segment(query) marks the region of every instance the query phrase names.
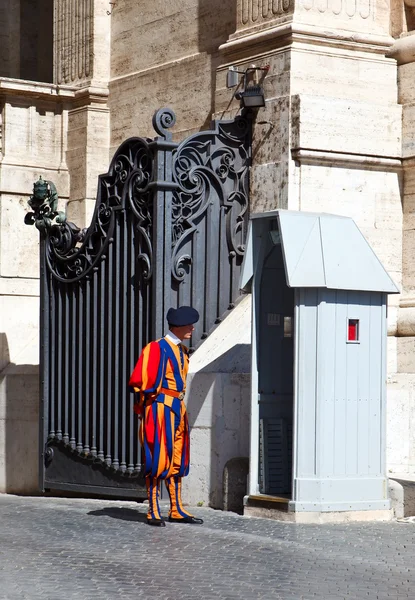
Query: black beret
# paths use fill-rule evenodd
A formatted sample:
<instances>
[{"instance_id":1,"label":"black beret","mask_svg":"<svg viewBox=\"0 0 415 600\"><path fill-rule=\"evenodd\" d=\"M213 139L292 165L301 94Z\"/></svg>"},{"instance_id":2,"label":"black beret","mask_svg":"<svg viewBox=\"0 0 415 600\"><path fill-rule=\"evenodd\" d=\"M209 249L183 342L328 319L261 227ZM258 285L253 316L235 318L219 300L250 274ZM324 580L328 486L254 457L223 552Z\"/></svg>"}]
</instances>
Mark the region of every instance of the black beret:
<instances>
[{"instance_id":1,"label":"black beret","mask_svg":"<svg viewBox=\"0 0 415 600\"><path fill-rule=\"evenodd\" d=\"M174 326L178 327L192 324L196 323L199 319L199 314L197 310L189 306L182 306L176 309L172 308L168 310L166 317L168 324Z\"/></svg>"}]
</instances>

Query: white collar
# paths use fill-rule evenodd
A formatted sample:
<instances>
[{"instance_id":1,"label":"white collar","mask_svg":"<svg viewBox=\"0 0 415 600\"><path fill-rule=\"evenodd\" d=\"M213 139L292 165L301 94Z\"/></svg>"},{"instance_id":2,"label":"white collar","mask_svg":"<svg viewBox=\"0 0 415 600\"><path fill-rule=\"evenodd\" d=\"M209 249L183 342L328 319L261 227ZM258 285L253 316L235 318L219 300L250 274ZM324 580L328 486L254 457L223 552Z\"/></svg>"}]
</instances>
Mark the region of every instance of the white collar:
<instances>
[{"instance_id":1,"label":"white collar","mask_svg":"<svg viewBox=\"0 0 415 600\"><path fill-rule=\"evenodd\" d=\"M169 330L165 337L174 344L177 345L181 344L181 340L175 334Z\"/></svg>"}]
</instances>

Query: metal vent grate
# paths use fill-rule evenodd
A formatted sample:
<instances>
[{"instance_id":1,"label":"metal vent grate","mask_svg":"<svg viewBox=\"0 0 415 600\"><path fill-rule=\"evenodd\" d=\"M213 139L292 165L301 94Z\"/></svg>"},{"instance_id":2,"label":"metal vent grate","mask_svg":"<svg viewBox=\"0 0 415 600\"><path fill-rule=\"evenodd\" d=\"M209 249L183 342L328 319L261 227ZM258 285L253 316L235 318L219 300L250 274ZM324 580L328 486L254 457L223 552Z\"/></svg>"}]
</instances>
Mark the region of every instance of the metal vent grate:
<instances>
[{"instance_id":1,"label":"metal vent grate","mask_svg":"<svg viewBox=\"0 0 415 600\"><path fill-rule=\"evenodd\" d=\"M260 419L260 492L266 494L289 494L291 490L292 450L292 425L283 419L275 418L269 418L265 419Z\"/></svg>"}]
</instances>

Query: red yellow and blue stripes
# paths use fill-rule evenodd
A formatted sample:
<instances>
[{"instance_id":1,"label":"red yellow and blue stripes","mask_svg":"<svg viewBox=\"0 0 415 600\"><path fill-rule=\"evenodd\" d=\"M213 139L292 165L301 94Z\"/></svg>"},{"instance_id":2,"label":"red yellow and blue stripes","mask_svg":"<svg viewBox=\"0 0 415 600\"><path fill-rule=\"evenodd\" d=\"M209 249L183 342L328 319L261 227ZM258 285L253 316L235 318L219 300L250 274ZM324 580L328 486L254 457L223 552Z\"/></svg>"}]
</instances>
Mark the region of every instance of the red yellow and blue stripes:
<instances>
[{"instance_id":1,"label":"red yellow and blue stripes","mask_svg":"<svg viewBox=\"0 0 415 600\"><path fill-rule=\"evenodd\" d=\"M159 504L160 488L160 481L156 478L146 477L146 482L147 492L149 503L149 507L147 515L147 519L154 519L161 520L161 516Z\"/></svg>"},{"instance_id":2,"label":"red yellow and blue stripes","mask_svg":"<svg viewBox=\"0 0 415 600\"><path fill-rule=\"evenodd\" d=\"M184 509L181 496L181 477L174 476L165 480L166 487L169 495L171 507L169 513L169 517L176 519L181 519L186 517L193 516Z\"/></svg>"},{"instance_id":3,"label":"red yellow and blue stripes","mask_svg":"<svg viewBox=\"0 0 415 600\"><path fill-rule=\"evenodd\" d=\"M188 352L185 346L174 344L165 338L147 345L143 350L130 379L130 384L139 394L139 399L134 410L141 416L140 433L140 440L143 450L144 471L146 476L166 479L175 475L182 477L188 474L190 460L189 427L186 409L184 402L173 396L168 395L164 390L170 390L175 393L184 392L189 364Z\"/></svg>"},{"instance_id":4,"label":"red yellow and blue stripes","mask_svg":"<svg viewBox=\"0 0 415 600\"><path fill-rule=\"evenodd\" d=\"M176 414L170 407L160 402L153 402L145 406L143 417L141 421L139 433L143 451L144 472L146 476L155 477L165 479L175 475L182 477L187 475L189 470L190 456L189 429L186 407L180 400L180 415Z\"/></svg>"},{"instance_id":5,"label":"red yellow and blue stripes","mask_svg":"<svg viewBox=\"0 0 415 600\"><path fill-rule=\"evenodd\" d=\"M159 498L160 479L165 480L171 503L171 509L169 515L173 518L182 518L190 515L184 510L181 498L181 477L188 475L190 460L189 426L185 403L177 397L178 393L184 392L189 362L187 349L181 345L176 345L164 338L146 346L143 350L132 374L129 383L139 395L135 410L141 418L139 433L143 454L143 462L149 501L148 519L160 519ZM168 391L174 393L169 396Z\"/></svg>"}]
</instances>

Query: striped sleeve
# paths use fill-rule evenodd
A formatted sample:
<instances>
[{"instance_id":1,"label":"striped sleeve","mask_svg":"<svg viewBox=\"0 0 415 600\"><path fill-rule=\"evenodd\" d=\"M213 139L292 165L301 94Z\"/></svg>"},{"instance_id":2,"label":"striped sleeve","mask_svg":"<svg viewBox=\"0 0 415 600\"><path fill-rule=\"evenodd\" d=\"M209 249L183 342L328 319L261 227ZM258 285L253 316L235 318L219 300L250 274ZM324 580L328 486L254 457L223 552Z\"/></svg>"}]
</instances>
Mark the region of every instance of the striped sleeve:
<instances>
[{"instance_id":1,"label":"striped sleeve","mask_svg":"<svg viewBox=\"0 0 415 600\"><path fill-rule=\"evenodd\" d=\"M143 350L130 378L129 385L136 391L143 393L157 394L162 386L163 368L162 354L158 342L150 342Z\"/></svg>"}]
</instances>

